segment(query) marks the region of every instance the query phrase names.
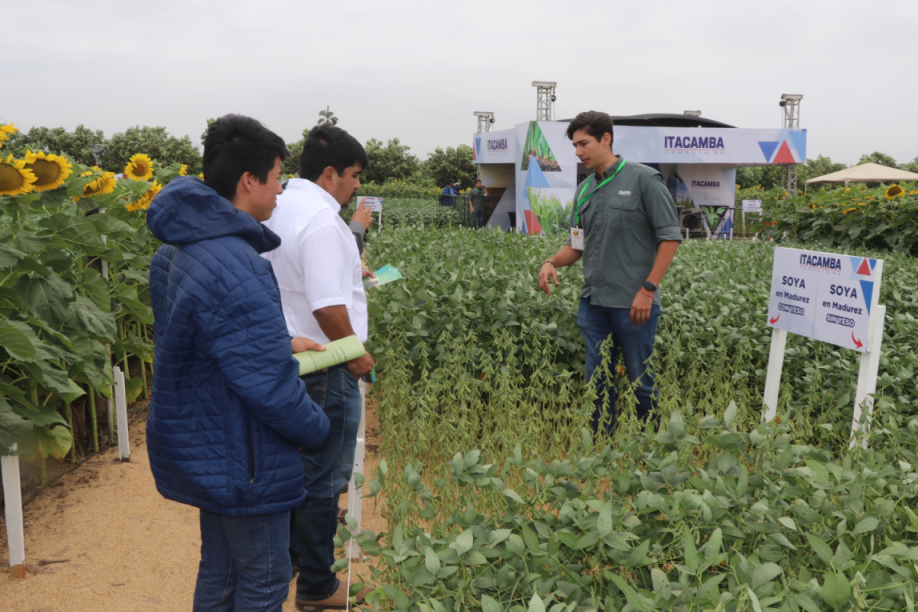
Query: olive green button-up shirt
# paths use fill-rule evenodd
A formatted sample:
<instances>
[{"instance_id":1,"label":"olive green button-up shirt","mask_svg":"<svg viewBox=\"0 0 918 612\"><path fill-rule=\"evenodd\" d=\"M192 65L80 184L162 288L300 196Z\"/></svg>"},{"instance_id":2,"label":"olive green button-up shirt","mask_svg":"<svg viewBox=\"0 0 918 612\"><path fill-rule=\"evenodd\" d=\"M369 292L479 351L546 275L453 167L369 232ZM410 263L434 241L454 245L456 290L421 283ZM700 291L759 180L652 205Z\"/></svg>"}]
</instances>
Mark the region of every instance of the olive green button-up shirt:
<instances>
[{"instance_id":1,"label":"olive green button-up shirt","mask_svg":"<svg viewBox=\"0 0 918 612\"><path fill-rule=\"evenodd\" d=\"M589 298L592 305L615 308L631 308L634 298L646 280L654 264L659 242L671 240L681 241L676 207L660 173L648 166L628 161L613 179L580 204L579 209L580 225L585 233L583 254L584 282L580 298ZM620 158L602 177L594 173L578 186L575 196L575 210L571 216L570 227L576 227L577 200L591 192L607 177L615 173L624 160ZM658 286L653 302L660 304L660 290Z\"/></svg>"},{"instance_id":2,"label":"olive green button-up shirt","mask_svg":"<svg viewBox=\"0 0 918 612\"><path fill-rule=\"evenodd\" d=\"M483 210L485 206L485 201L486 195L484 189L473 188L470 193L470 198L473 208L477 212Z\"/></svg>"}]
</instances>

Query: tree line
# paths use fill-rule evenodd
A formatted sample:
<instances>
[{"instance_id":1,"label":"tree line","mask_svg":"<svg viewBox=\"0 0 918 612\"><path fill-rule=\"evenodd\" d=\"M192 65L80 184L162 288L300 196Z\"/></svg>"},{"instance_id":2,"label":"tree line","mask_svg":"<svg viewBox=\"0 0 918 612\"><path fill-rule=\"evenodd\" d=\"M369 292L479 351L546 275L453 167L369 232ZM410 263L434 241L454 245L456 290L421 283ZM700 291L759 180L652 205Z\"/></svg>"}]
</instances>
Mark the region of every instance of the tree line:
<instances>
[{"instance_id":1,"label":"tree line","mask_svg":"<svg viewBox=\"0 0 918 612\"><path fill-rule=\"evenodd\" d=\"M120 173L134 153L144 153L164 164L180 163L188 165L188 174L201 173L201 154L188 136L178 137L169 134L165 127L135 126L106 139L102 131L89 129L80 125L71 133L63 128L34 127L28 131L13 134L4 150L18 157L28 150L64 153L82 165L95 165L92 148L96 143L106 147L101 166L104 170ZM393 179L441 187L452 177L464 188L473 186L476 176L471 147L463 144L456 147L437 148L423 161L395 137L386 143L371 138L365 145L370 165L362 174L362 182L382 184ZM783 184L784 166L774 165L737 168L736 182L743 189L758 185L766 189ZM821 155L798 166L798 185L803 185L808 179L845 169L847 164L834 162L828 157ZM869 162L918 173L918 158L899 165L893 157L880 152L862 155L857 165ZM296 174L299 157L309 130L304 128L300 139L287 145L292 155L284 163L284 173ZM337 122L337 117L327 110L320 112L321 121ZM203 146L204 132L200 139Z\"/></svg>"},{"instance_id":2,"label":"tree line","mask_svg":"<svg viewBox=\"0 0 918 612\"><path fill-rule=\"evenodd\" d=\"M202 160L201 153L188 136L178 137L171 135L165 127L135 126L107 138L101 130L92 130L80 124L72 132L61 128L34 127L26 132L13 133L3 149L4 153L20 157L28 150L66 154L78 163L89 166L96 165L92 150L93 145L99 144L107 147L101 159L101 166L104 170L118 173L122 172L130 157L137 153L144 153L163 164L181 163L188 166L188 175L201 173ZM410 149L396 138L385 143L371 138L365 145L370 164L361 175L364 183L374 182L381 184L394 179L441 187L451 178L459 182L462 187L473 187L477 169L472 160L472 148L467 145L443 148L438 147L422 162ZM309 130L305 128L300 139L287 145L292 155L284 162L284 173L296 174L299 159ZM206 128L200 139L202 149Z\"/></svg>"},{"instance_id":3,"label":"tree line","mask_svg":"<svg viewBox=\"0 0 918 612\"><path fill-rule=\"evenodd\" d=\"M737 168L736 182L742 189L750 188L758 185L766 189L784 184L784 165L772 165L770 166L753 166ZM805 164L798 164L797 184L801 189L807 180L849 168L845 163L833 163L829 157L820 155L815 159L807 159ZM910 162L899 164L889 155L877 151L862 155L856 165L871 163L918 173L918 156Z\"/></svg>"}]
</instances>

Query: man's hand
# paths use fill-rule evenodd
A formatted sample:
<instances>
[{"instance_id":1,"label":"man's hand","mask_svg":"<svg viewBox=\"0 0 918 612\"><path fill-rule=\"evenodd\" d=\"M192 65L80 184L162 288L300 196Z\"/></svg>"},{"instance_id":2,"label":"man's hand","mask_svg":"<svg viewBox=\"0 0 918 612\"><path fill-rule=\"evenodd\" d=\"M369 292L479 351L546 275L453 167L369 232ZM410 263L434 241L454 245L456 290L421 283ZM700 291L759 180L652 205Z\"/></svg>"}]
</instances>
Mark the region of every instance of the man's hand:
<instances>
[{"instance_id":1,"label":"man's hand","mask_svg":"<svg viewBox=\"0 0 918 612\"><path fill-rule=\"evenodd\" d=\"M308 350L321 351L326 351L325 347L308 338L302 337L291 338L292 352L295 353L303 352Z\"/></svg>"},{"instance_id":2,"label":"man's hand","mask_svg":"<svg viewBox=\"0 0 918 612\"><path fill-rule=\"evenodd\" d=\"M348 369L353 376L358 379L369 374L373 368L374 363L372 358L368 352L363 356L351 361L347 362Z\"/></svg>"},{"instance_id":3,"label":"man's hand","mask_svg":"<svg viewBox=\"0 0 918 612\"><path fill-rule=\"evenodd\" d=\"M630 313L630 321L636 325L641 325L649 321L651 311L653 304L653 295L641 288L638 292L633 301Z\"/></svg>"},{"instance_id":4,"label":"man's hand","mask_svg":"<svg viewBox=\"0 0 918 612\"><path fill-rule=\"evenodd\" d=\"M370 270L366 268L362 268L362 279L371 278L376 278L376 277L375 273Z\"/></svg>"},{"instance_id":5,"label":"man's hand","mask_svg":"<svg viewBox=\"0 0 918 612\"><path fill-rule=\"evenodd\" d=\"M551 290L549 280L552 279L556 285L560 285L560 284L555 266L545 261L541 266L538 279L540 289L548 295L550 295Z\"/></svg>"},{"instance_id":6,"label":"man's hand","mask_svg":"<svg viewBox=\"0 0 918 612\"><path fill-rule=\"evenodd\" d=\"M369 208L367 208L363 202L356 210L350 219L359 223L368 229L373 220L372 213Z\"/></svg>"}]
</instances>

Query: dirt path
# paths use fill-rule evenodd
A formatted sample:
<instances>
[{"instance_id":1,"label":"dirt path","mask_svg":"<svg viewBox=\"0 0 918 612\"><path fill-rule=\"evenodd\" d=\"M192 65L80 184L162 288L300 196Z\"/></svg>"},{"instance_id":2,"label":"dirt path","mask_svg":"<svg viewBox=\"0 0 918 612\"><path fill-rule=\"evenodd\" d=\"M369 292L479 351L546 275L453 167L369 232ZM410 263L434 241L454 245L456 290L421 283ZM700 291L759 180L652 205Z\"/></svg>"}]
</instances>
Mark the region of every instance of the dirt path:
<instances>
[{"instance_id":1,"label":"dirt path","mask_svg":"<svg viewBox=\"0 0 918 612\"><path fill-rule=\"evenodd\" d=\"M131 429L132 449L130 463L119 462L116 447L91 459L74 472L63 477L61 486L49 488L25 509L25 525L27 579L15 580L10 576L5 524L0 520L0 607L3 612L97 612L110 609L122 612L178 611L191 610L201 543L197 509L165 500L156 491L145 446L145 423L143 419ZM378 424L373 406L368 404L366 472L369 478L377 464ZM376 502L371 499L363 502L363 528L380 532L386 524L376 511ZM352 567L352 579L361 574L369 575L366 565L355 561ZM284 611L295 611L293 581ZM69 559L68 563L38 564L42 560ZM340 507L346 507L347 501L343 495Z\"/></svg>"}]
</instances>

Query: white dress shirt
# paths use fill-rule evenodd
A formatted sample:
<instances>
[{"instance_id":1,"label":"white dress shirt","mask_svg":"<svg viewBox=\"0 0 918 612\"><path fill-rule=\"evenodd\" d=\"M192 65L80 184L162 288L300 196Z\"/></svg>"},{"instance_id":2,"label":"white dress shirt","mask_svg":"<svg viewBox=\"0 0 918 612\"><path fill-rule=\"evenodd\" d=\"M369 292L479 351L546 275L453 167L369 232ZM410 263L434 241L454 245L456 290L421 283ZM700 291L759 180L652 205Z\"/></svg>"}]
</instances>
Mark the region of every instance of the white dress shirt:
<instances>
[{"instance_id":1,"label":"white dress shirt","mask_svg":"<svg viewBox=\"0 0 918 612\"><path fill-rule=\"evenodd\" d=\"M277 206L269 220L263 223L282 238L281 246L262 255L271 262L280 290L283 311L291 337L307 337L323 345L330 341L320 328L313 312L326 307L340 305L346 306L351 325L357 337L363 342L367 340L368 326L367 302L362 280L362 267L354 236L345 222L338 214L341 208L337 201L321 187L306 179L290 179L283 194L277 196Z\"/></svg>"}]
</instances>

